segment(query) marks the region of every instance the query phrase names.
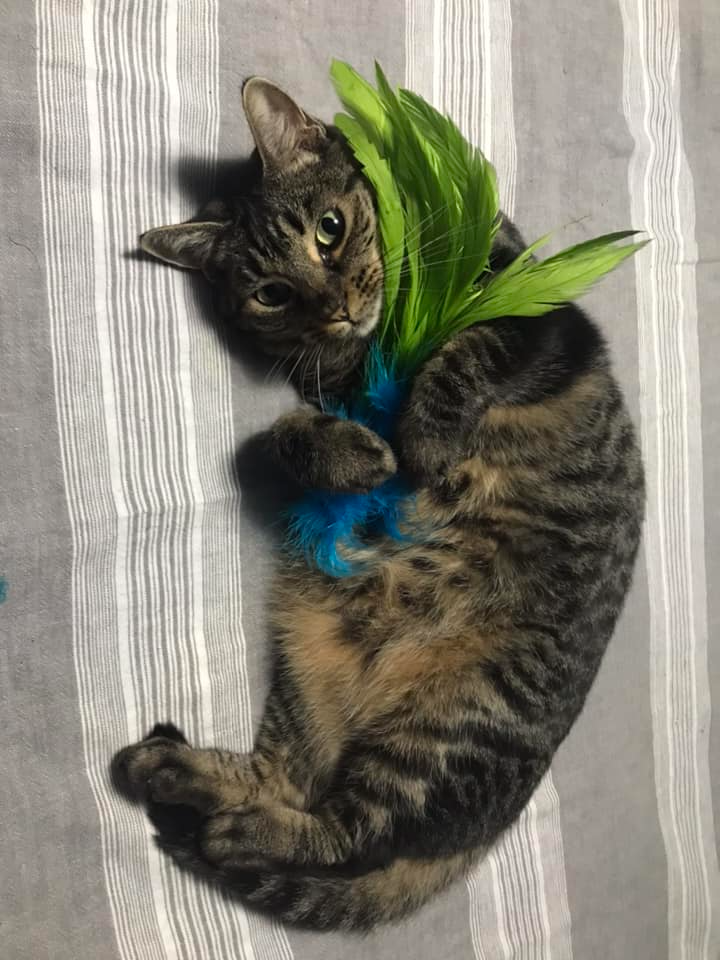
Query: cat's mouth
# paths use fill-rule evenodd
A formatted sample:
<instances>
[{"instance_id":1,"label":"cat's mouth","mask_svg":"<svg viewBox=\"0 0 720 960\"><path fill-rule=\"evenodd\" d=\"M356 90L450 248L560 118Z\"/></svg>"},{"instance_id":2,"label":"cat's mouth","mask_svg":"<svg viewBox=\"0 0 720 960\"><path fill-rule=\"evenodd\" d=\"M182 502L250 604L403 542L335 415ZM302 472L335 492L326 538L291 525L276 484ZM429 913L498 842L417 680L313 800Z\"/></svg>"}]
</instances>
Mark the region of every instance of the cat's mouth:
<instances>
[{"instance_id":1,"label":"cat's mouth","mask_svg":"<svg viewBox=\"0 0 720 960\"><path fill-rule=\"evenodd\" d=\"M342 317L333 319L324 325L324 332L331 336L338 336L343 337L351 335L357 330L359 323L355 318L351 318L348 314Z\"/></svg>"},{"instance_id":2,"label":"cat's mouth","mask_svg":"<svg viewBox=\"0 0 720 960\"><path fill-rule=\"evenodd\" d=\"M324 326L324 333L330 336L337 337L365 337L374 329L378 322L378 318L372 317L361 319L355 319L349 318L331 321Z\"/></svg>"}]
</instances>

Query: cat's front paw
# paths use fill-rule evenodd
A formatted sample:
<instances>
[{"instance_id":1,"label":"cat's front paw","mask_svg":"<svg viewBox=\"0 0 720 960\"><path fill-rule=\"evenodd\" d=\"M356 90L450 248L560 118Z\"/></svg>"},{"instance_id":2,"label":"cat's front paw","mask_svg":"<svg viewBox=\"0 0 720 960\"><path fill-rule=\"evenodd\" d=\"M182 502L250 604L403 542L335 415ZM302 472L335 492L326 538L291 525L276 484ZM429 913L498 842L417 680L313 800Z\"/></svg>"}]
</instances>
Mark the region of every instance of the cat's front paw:
<instances>
[{"instance_id":1,"label":"cat's front paw","mask_svg":"<svg viewBox=\"0 0 720 960\"><path fill-rule=\"evenodd\" d=\"M111 768L114 782L121 791L140 801L151 801L174 802L168 797L176 788L175 784L182 780L190 765L190 755L194 752L183 735L173 724L156 724L143 740L122 749L113 758Z\"/></svg>"},{"instance_id":2,"label":"cat's front paw","mask_svg":"<svg viewBox=\"0 0 720 960\"><path fill-rule=\"evenodd\" d=\"M143 740L119 751L112 760L112 772L114 781L119 790L128 796L151 807L159 805L181 806L191 808L204 815L222 807L224 799L207 751L197 750L190 746L180 731L171 724L157 724Z\"/></svg>"},{"instance_id":3,"label":"cat's front paw","mask_svg":"<svg viewBox=\"0 0 720 960\"><path fill-rule=\"evenodd\" d=\"M397 464L392 450L386 442L371 430L354 421L342 419L307 409L301 409L280 418L270 430L270 440L272 453L285 471L302 486L313 489L323 489L353 493L364 493L380 485L397 471Z\"/></svg>"},{"instance_id":4,"label":"cat's front paw","mask_svg":"<svg viewBox=\"0 0 720 960\"><path fill-rule=\"evenodd\" d=\"M228 809L239 809L255 800L259 786L247 757L221 750L193 748L176 728L168 723L155 726L145 739L119 751L112 760L112 773L115 784L121 792L151 807L155 805L173 805L191 808L204 816Z\"/></svg>"}]
</instances>

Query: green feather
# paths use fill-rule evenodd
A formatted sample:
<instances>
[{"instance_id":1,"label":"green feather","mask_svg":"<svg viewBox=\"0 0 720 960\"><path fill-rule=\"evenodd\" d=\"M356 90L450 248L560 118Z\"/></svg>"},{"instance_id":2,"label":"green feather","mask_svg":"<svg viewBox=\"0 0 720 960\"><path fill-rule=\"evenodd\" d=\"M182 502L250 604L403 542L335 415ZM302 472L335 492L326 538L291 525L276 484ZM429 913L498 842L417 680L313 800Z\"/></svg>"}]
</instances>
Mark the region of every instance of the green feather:
<instances>
[{"instance_id":1,"label":"green feather","mask_svg":"<svg viewBox=\"0 0 720 960\"><path fill-rule=\"evenodd\" d=\"M524 255L493 278L480 290L477 301L469 310L469 323L501 316L539 316L560 305L580 297L599 279L647 244L645 240L617 247L618 241L636 235L636 231L622 231L601 236L569 248L543 261L533 261ZM543 245L548 238L542 238L532 249Z\"/></svg>"},{"instance_id":2,"label":"green feather","mask_svg":"<svg viewBox=\"0 0 720 960\"><path fill-rule=\"evenodd\" d=\"M378 92L363 78L347 64L334 59L331 66L331 78L345 108L362 127L367 137L380 147L386 136L388 123L383 104Z\"/></svg>"},{"instance_id":3,"label":"green feather","mask_svg":"<svg viewBox=\"0 0 720 960\"><path fill-rule=\"evenodd\" d=\"M548 241L548 236L536 241L501 272L491 276L488 270L490 250L501 219L495 170L479 149L465 139L453 121L410 90L393 91L380 67L376 64L376 89L345 63L334 61L330 73L346 113L335 118L376 193L385 272L385 304L378 337L400 371L409 373L438 346L469 325L501 316L538 316L581 296L591 285L645 245L641 242L618 245L635 232L631 231L608 234L569 248L541 262L533 254Z\"/></svg>"}]
</instances>

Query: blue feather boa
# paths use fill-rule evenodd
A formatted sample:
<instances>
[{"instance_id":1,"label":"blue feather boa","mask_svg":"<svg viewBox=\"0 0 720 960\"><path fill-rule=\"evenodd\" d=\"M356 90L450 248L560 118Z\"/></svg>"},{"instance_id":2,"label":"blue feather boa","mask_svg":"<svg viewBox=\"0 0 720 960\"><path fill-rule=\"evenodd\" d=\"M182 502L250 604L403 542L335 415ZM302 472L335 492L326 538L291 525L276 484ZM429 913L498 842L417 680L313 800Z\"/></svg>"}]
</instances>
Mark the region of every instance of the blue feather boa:
<instances>
[{"instance_id":1,"label":"blue feather boa","mask_svg":"<svg viewBox=\"0 0 720 960\"><path fill-rule=\"evenodd\" d=\"M328 491L310 491L288 510L288 541L291 548L302 553L308 563L334 578L346 577L358 572L359 566L347 558L348 552L363 548L363 534L386 534L397 540L407 539L400 527L414 494L409 479L398 473L370 492L359 494L347 494ZM395 364L384 357L378 345L374 343L369 351L364 390L348 407L339 406L326 410L336 416L354 420L370 428L392 444L399 414L410 388L410 378L400 372Z\"/></svg>"}]
</instances>

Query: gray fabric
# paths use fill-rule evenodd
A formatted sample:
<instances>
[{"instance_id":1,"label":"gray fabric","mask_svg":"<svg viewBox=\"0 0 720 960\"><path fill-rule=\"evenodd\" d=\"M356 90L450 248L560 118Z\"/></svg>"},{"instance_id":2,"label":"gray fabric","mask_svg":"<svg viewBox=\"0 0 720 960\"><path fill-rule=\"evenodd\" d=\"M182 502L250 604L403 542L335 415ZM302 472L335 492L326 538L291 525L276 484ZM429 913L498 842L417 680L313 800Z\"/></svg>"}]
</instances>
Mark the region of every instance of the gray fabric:
<instances>
[{"instance_id":1,"label":"gray fabric","mask_svg":"<svg viewBox=\"0 0 720 960\"><path fill-rule=\"evenodd\" d=\"M521 0L367 0L352 7L320 0L307 3L123 0L2 2L0 204L4 249L0 334L0 686L2 697L0 805L4 860L0 880L1 955L9 960L289 959L379 957L576 960L714 960L720 948L720 889L712 804L720 801L720 735L709 704L720 695L720 599L711 588L720 568L718 335L718 134L713 96L719 85L720 6L709 0L625 0L547 5ZM650 231L654 244L587 298L607 335L644 441L649 485L647 530L632 595L583 715L521 820L469 879L406 924L362 940L285 931L180 874L155 851L144 818L110 790L106 764L113 750L169 716L200 741L247 747L262 708L265 680L264 597L276 539L271 478L234 473L234 450L295 401L291 393L241 358L231 358L210 324L207 297L195 280L134 257L135 238L143 228L189 215L250 144L238 108L240 80L258 72L285 84L311 111L330 117L334 106L325 68L334 54L367 71L376 57L390 74L448 110L496 162L505 202L528 238L570 223L555 244L632 224Z\"/></svg>"}]
</instances>

